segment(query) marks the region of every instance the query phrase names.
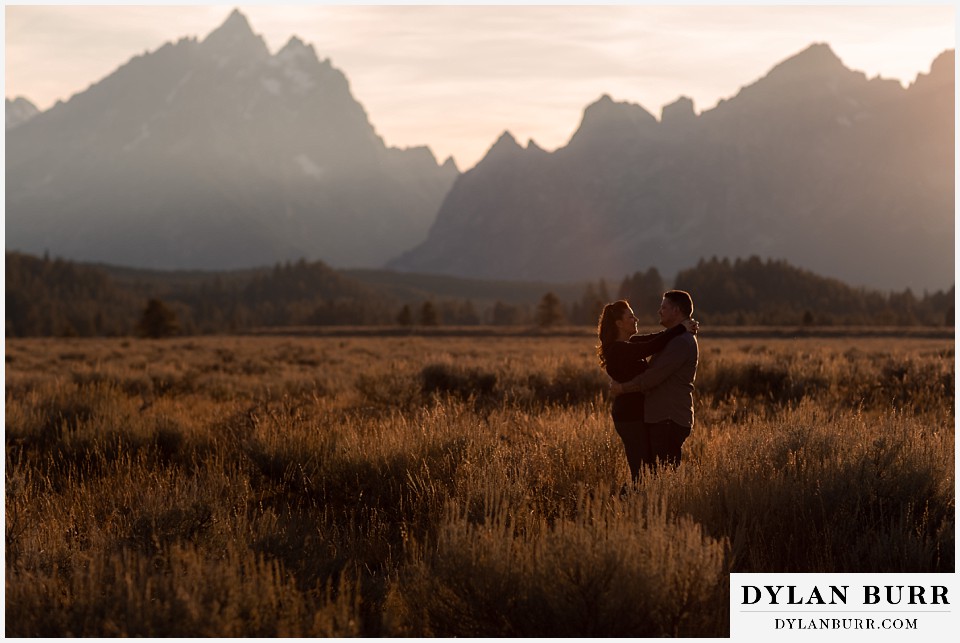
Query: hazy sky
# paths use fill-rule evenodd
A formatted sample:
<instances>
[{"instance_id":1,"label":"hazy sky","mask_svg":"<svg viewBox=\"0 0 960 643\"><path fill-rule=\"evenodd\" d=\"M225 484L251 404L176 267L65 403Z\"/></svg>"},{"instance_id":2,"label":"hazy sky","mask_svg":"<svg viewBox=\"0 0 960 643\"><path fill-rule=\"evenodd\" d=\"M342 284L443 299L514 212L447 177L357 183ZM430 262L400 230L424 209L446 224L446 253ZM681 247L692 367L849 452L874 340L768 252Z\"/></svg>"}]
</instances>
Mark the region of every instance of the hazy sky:
<instances>
[{"instance_id":1,"label":"hazy sky","mask_svg":"<svg viewBox=\"0 0 960 643\"><path fill-rule=\"evenodd\" d=\"M375 6L298 4L154 6L5 6L5 96L24 96L44 110L99 81L131 58L185 36L206 37L237 5L274 54L295 34L347 75L353 95L365 108L376 131L392 146L428 145L441 161L452 154L462 171L473 167L505 129L523 144L530 138L549 151L565 144L576 129L584 108L606 93L616 100L640 104L659 118L661 108L682 95L693 98L697 112L709 109L767 73L775 64L817 42L827 42L849 68L910 84L943 50L955 47L955 9L953 4L860 6L659 6L653 5L551 6Z\"/></svg>"}]
</instances>

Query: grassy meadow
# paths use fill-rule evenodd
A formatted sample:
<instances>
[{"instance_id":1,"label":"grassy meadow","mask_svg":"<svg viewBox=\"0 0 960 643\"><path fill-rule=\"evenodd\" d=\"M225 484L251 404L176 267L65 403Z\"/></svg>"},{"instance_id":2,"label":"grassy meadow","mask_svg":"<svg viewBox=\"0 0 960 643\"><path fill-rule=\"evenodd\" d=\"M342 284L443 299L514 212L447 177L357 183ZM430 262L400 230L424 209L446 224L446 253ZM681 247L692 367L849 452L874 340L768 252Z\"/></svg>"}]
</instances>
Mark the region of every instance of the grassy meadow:
<instances>
[{"instance_id":1,"label":"grassy meadow","mask_svg":"<svg viewBox=\"0 0 960 643\"><path fill-rule=\"evenodd\" d=\"M630 474L609 414L605 380L589 335L526 337L204 337L161 340L117 339L6 340L5 519L7 636L727 636L729 572L945 572L954 571L954 342L951 338L713 338L702 332L695 429L684 446L683 466L647 477L628 495L618 493Z\"/></svg>"}]
</instances>

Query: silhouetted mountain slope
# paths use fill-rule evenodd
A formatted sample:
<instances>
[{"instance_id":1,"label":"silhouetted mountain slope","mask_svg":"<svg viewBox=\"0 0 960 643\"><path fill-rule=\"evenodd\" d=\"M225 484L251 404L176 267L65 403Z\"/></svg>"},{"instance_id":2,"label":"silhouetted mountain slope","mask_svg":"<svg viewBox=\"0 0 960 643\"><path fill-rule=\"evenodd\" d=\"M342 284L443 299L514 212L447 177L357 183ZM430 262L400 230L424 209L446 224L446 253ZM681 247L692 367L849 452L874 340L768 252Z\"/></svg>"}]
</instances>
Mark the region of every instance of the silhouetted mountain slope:
<instances>
[{"instance_id":1,"label":"silhouetted mountain slope","mask_svg":"<svg viewBox=\"0 0 960 643\"><path fill-rule=\"evenodd\" d=\"M346 77L295 36L273 56L240 13L234 10L225 23L202 40L184 39L133 59L90 88L7 133L7 248L56 254L78 259L157 268L240 268L305 257L343 266L374 266L423 239L441 201L458 172L452 161L440 166L427 148L387 149L350 91Z\"/></svg>"},{"instance_id":2,"label":"silhouetted mountain slope","mask_svg":"<svg viewBox=\"0 0 960 643\"><path fill-rule=\"evenodd\" d=\"M851 283L879 288L942 288L953 282L954 196L953 51L945 52L909 88L847 69L826 44L817 44L787 60L730 99L697 116L688 98L665 107L660 122L639 105L615 102L607 95L586 108L581 124L567 146L548 154L531 144L524 150L506 133L475 168L459 177L444 202L425 242L387 264L394 269L491 278L566 280L614 276L653 264L668 275L702 256L775 256Z\"/></svg>"}]
</instances>

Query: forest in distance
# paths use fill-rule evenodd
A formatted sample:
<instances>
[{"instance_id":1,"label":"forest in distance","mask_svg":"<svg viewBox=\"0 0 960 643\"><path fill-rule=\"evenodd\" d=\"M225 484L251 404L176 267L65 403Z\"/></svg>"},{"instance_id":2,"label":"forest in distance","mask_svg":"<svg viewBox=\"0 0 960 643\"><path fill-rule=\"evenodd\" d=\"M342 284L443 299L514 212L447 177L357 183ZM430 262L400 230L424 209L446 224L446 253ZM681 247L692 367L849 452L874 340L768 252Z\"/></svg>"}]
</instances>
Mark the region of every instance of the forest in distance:
<instances>
[{"instance_id":1,"label":"forest in distance","mask_svg":"<svg viewBox=\"0 0 960 643\"><path fill-rule=\"evenodd\" d=\"M338 271L319 261L284 262L265 268L223 272L164 272L96 265L7 251L5 337L87 337L225 334L308 326L476 327L481 326L544 328L558 326L594 327L603 304L622 297L631 301L643 320L645 303L651 325L662 292L669 286L693 293L697 319L713 326L781 326L952 327L954 323L954 290L917 294L909 290L885 293L858 288L800 269L780 260L709 258L679 272L670 283L653 267L627 275L620 280L560 284L488 281L388 271L358 270Z\"/></svg>"}]
</instances>

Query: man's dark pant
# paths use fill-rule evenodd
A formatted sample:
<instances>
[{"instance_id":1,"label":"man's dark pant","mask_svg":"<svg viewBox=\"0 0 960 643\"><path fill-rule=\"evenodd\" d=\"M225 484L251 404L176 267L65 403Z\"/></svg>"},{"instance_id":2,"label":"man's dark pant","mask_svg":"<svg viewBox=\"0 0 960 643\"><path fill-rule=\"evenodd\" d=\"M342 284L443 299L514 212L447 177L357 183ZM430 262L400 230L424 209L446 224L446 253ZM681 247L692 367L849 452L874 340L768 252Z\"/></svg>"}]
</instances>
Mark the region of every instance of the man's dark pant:
<instances>
[{"instance_id":1,"label":"man's dark pant","mask_svg":"<svg viewBox=\"0 0 960 643\"><path fill-rule=\"evenodd\" d=\"M676 467L680 464L682 444L691 433L691 429L671 421L649 424L637 421L633 422L615 422L615 428L623 443L633 483L638 481L641 468L645 466L653 469L657 464Z\"/></svg>"},{"instance_id":2,"label":"man's dark pant","mask_svg":"<svg viewBox=\"0 0 960 643\"><path fill-rule=\"evenodd\" d=\"M668 420L663 422L647 424L645 432L648 440L651 460L658 460L661 465L670 465L676 468L681 462L681 446L690 433L692 429Z\"/></svg>"}]
</instances>

